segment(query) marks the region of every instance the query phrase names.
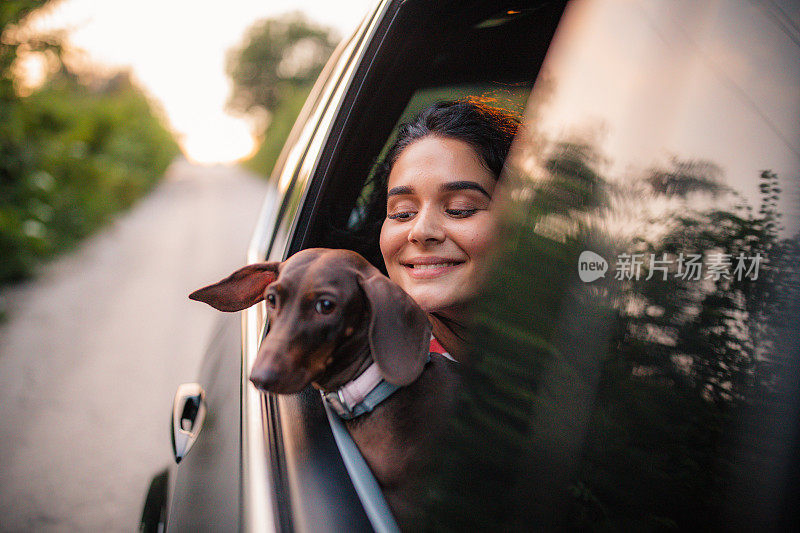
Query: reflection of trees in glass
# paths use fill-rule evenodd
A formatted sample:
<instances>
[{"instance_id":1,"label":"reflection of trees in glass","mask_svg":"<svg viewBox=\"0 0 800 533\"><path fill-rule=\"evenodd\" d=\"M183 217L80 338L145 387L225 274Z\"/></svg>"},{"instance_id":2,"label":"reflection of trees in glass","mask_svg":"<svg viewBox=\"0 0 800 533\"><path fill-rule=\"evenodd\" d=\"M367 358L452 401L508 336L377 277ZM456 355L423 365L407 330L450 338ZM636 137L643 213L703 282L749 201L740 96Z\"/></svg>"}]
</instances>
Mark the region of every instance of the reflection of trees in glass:
<instances>
[{"instance_id":1,"label":"reflection of trees in glass","mask_svg":"<svg viewBox=\"0 0 800 533\"><path fill-rule=\"evenodd\" d=\"M781 356L773 351L775 340L792 332L788 324L775 323L778 317L791 318L789 304L798 298L796 239L779 239L778 176L768 171L760 175L762 201L760 213L755 217L744 204L732 210L710 208L667 213L661 222L671 228L656 243L641 239L644 254L659 258L700 253L706 266L719 253L732 259L730 280L703 269L701 281L683 280L673 271L664 280L660 274L651 279L627 280L612 288L618 327L602 372L581 475L580 495L584 496L583 525L664 527L720 527L720 513L730 507L726 500L737 496L727 492L738 468L731 460L739 453L743 415L757 403L761 411L777 399L773 394L784 369ZM696 172L700 168L714 168L704 164L677 163L669 171L653 171L648 179L656 195L686 195L693 191L715 197L722 192L717 178ZM757 277L733 275L737 257L761 258Z\"/></svg>"},{"instance_id":2,"label":"reflection of trees in glass","mask_svg":"<svg viewBox=\"0 0 800 533\"><path fill-rule=\"evenodd\" d=\"M766 170L760 177L762 203L758 215L721 183L721 170L711 162L674 160L670 168L652 170L639 182L640 202L667 206L649 211L639 233L620 240L613 223L624 194L599 174L597 153L588 145L562 144L542 166L545 175L534 180L527 171L512 177L512 196L521 199L508 208L505 234L510 236L498 252L498 279L490 285L476 315L477 361L466 377L468 381L442 468L431 482L428 502L435 527L498 526L529 528L532 524L610 530L720 528L736 509L739 520L763 520L757 501L744 497L757 489L748 480L754 471L779 464L789 438L763 422L783 399L791 349L778 349L777 342L795 336L792 326L800 296L798 238L781 239L778 176ZM592 248L608 259L619 253L641 253L646 260L639 279L615 279L612 260L605 280L583 285L575 275L578 253ZM679 255L701 254L706 267L717 253L731 260L729 275L717 277L704 268L700 280L681 279L675 270ZM761 259L757 278L732 275L739 257ZM665 280L655 268L647 281L650 254L671 264Z\"/></svg>"},{"instance_id":3,"label":"reflection of trees in glass","mask_svg":"<svg viewBox=\"0 0 800 533\"><path fill-rule=\"evenodd\" d=\"M778 226L779 214L771 197L765 197L760 218L745 213L713 209L702 211L685 211L678 217L671 212L665 222L672 227L658 242L646 244L645 255L672 260L693 255L702 257L701 281L681 279L673 268L664 281L660 273L649 280L634 280L619 287L622 308L637 310L620 312L627 325L620 348L640 372L663 377L695 389L695 394L718 403L740 398L754 384L757 336L763 320L753 320L762 310L757 307L764 301L763 289L774 282L774 272L770 260L778 243ZM717 193L720 187L711 180L704 182L691 175L676 181L678 192L701 183L710 192ZM769 195L777 188L777 176L765 171L760 178ZM717 276L707 269L714 262L727 265ZM759 261L758 272L745 270L754 268L754 261ZM745 266L740 272L735 272L736 266Z\"/></svg>"},{"instance_id":4,"label":"reflection of trees in glass","mask_svg":"<svg viewBox=\"0 0 800 533\"><path fill-rule=\"evenodd\" d=\"M733 474L731 460L737 440L738 421L745 407L768 392L778 375L771 346L779 332L771 323L782 303L773 293L780 284L797 297L797 284L787 286L788 276L796 276L796 266L787 255L790 240L779 240L778 177L771 172L761 174L762 206L757 217L744 206L734 210L715 209L693 210L679 204L680 212L668 212L660 222L670 228L656 243L643 237L638 244L645 257L670 258L700 254L706 267L713 258L730 257L730 275L717 278L705 268L699 281L681 279L673 268L664 280L660 272L648 280L646 269L641 278L618 282L611 290L618 324L599 382L596 408L587 437L586 458L575 493L584 498L582 525L637 526L654 527L711 527L718 522L726 497L726 484ZM715 168L705 163L676 162L673 169L653 171L647 179L656 195L722 194L717 177L696 171ZM761 258L758 277L733 275L737 258Z\"/></svg>"}]
</instances>

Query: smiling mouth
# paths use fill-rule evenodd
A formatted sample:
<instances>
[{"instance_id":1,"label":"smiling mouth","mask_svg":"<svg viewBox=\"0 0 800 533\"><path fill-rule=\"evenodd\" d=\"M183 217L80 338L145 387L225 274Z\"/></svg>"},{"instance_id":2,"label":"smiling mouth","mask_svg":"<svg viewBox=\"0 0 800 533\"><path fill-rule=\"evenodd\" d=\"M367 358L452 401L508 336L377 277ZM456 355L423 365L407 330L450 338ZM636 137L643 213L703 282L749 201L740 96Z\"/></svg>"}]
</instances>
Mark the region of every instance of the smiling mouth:
<instances>
[{"instance_id":1,"label":"smiling mouth","mask_svg":"<svg viewBox=\"0 0 800 533\"><path fill-rule=\"evenodd\" d=\"M460 262L442 262L444 263L424 264L405 264L404 266L417 270L433 270L441 268L446 268L455 266L462 263Z\"/></svg>"},{"instance_id":2,"label":"smiling mouth","mask_svg":"<svg viewBox=\"0 0 800 533\"><path fill-rule=\"evenodd\" d=\"M411 278L421 280L437 278L452 272L460 266L464 264L464 261L441 261L431 262L423 260L419 262L401 263L407 269L406 271Z\"/></svg>"}]
</instances>

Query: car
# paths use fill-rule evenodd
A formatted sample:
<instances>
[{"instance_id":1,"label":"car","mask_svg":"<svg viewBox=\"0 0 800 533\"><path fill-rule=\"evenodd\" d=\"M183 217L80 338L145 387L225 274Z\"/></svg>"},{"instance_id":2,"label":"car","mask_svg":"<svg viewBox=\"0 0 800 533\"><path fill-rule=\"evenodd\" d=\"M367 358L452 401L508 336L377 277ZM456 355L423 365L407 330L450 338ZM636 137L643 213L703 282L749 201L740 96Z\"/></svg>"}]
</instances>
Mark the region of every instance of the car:
<instances>
[{"instance_id":1,"label":"car","mask_svg":"<svg viewBox=\"0 0 800 533\"><path fill-rule=\"evenodd\" d=\"M523 128L506 163L496 266L475 309L475 358L466 368L459 408L420 507L420 529L794 530L797 524L799 375L798 178L800 174L798 6L782 2L714 3L635 1L460 1L380 0L352 36L341 43L320 76L278 159L246 261L281 260L306 247L351 248L383 268L376 240L381 217L370 208L373 174L397 126L434 100L483 95L523 114ZM344 428L311 387L295 395L260 394L246 379L267 326L263 302L239 314L221 316L196 384L181 385L174 403L171 431L178 464L154 477L143 514L142 529L280 531L394 531L399 529L369 469Z\"/></svg>"}]
</instances>

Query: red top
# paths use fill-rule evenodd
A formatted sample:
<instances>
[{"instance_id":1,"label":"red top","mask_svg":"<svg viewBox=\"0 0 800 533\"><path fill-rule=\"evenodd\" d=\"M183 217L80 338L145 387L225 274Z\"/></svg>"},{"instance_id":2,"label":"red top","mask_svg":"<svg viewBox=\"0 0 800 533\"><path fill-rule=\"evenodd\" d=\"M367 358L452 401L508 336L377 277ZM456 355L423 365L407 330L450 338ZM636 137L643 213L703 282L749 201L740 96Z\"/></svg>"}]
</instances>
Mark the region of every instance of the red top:
<instances>
[{"instance_id":1,"label":"red top","mask_svg":"<svg viewBox=\"0 0 800 533\"><path fill-rule=\"evenodd\" d=\"M431 353L444 354L448 352L446 351L435 337L431 337L430 346L429 350Z\"/></svg>"},{"instance_id":2,"label":"red top","mask_svg":"<svg viewBox=\"0 0 800 533\"><path fill-rule=\"evenodd\" d=\"M429 348L429 352L437 354L443 356L451 361L456 362L454 358L447 352L435 337L431 336L431 339Z\"/></svg>"}]
</instances>

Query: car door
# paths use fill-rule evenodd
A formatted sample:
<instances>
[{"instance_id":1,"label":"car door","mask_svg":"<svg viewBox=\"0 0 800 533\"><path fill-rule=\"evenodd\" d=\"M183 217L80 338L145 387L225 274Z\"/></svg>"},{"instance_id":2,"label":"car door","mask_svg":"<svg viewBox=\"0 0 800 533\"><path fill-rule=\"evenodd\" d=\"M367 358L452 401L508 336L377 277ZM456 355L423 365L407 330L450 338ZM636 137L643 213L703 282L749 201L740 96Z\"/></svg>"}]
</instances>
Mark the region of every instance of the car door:
<instances>
[{"instance_id":1,"label":"car door","mask_svg":"<svg viewBox=\"0 0 800 533\"><path fill-rule=\"evenodd\" d=\"M370 172L395 125L431 99L504 90L514 101L513 87L535 87L520 100L526 108L525 135L520 138L503 179L509 184L495 276L488 284L475 315L476 366L469 368L451 439L444 445L420 519L427 529L746 529L751 526L788 530L797 520L790 503L796 499L798 394L797 211L790 198L797 193L797 47L791 31L793 17L768 6L722 3L715 7L644 1L629 3L578 1L567 6L553 3L462 3L392 3L340 106L286 233L287 254L312 245L353 248L379 264L374 235L377 221L369 210ZM330 438L319 398L310 391L293 397L271 397L273 425L281 427L287 485L314 469L298 451L308 431ZM292 518L302 517L316 490L311 482L291 508Z\"/></svg>"},{"instance_id":2,"label":"car door","mask_svg":"<svg viewBox=\"0 0 800 533\"><path fill-rule=\"evenodd\" d=\"M270 531L293 528L290 519L287 481L283 478L282 447L278 442L280 427L272 417L268 399L257 394L246 379L263 326L263 310L255 309L239 315L224 315L220 319L203 361L198 384L204 395L203 403L205 416L198 424L190 453L185 453L172 476L167 528L175 530L239 530ZM276 178L263 206L248 255L251 261L263 260L271 249L282 250L286 245L286 233L293 223L297 209L297 193L303 189L301 174L307 161L313 161L320 147L314 143L327 134L326 124L335 112L337 91L367 38L367 34L379 12L371 12L353 36L340 44L318 80L287 141L276 167ZM331 530L341 530L345 523L358 528L359 516L352 517L345 509L352 508L363 517L360 505L356 500L336 506L337 516L327 521ZM173 420L173 432L179 432L179 420ZM188 398L178 395L175 402L186 402ZM328 474L335 480L336 472L333 467ZM349 483L348 477L337 483Z\"/></svg>"},{"instance_id":3,"label":"car door","mask_svg":"<svg viewBox=\"0 0 800 533\"><path fill-rule=\"evenodd\" d=\"M197 425L194 429L197 439L174 470L171 482L170 501L167 507L167 528L176 531L202 530L233 531L239 529L240 499L240 441L239 404L241 381L241 347L239 317L233 314L221 316L216 325L210 342L203 359L197 382L204 392L205 416L200 420L191 417ZM176 399L181 411L190 397L178 395ZM175 424L181 421L173 419L171 431L176 431Z\"/></svg>"}]
</instances>

